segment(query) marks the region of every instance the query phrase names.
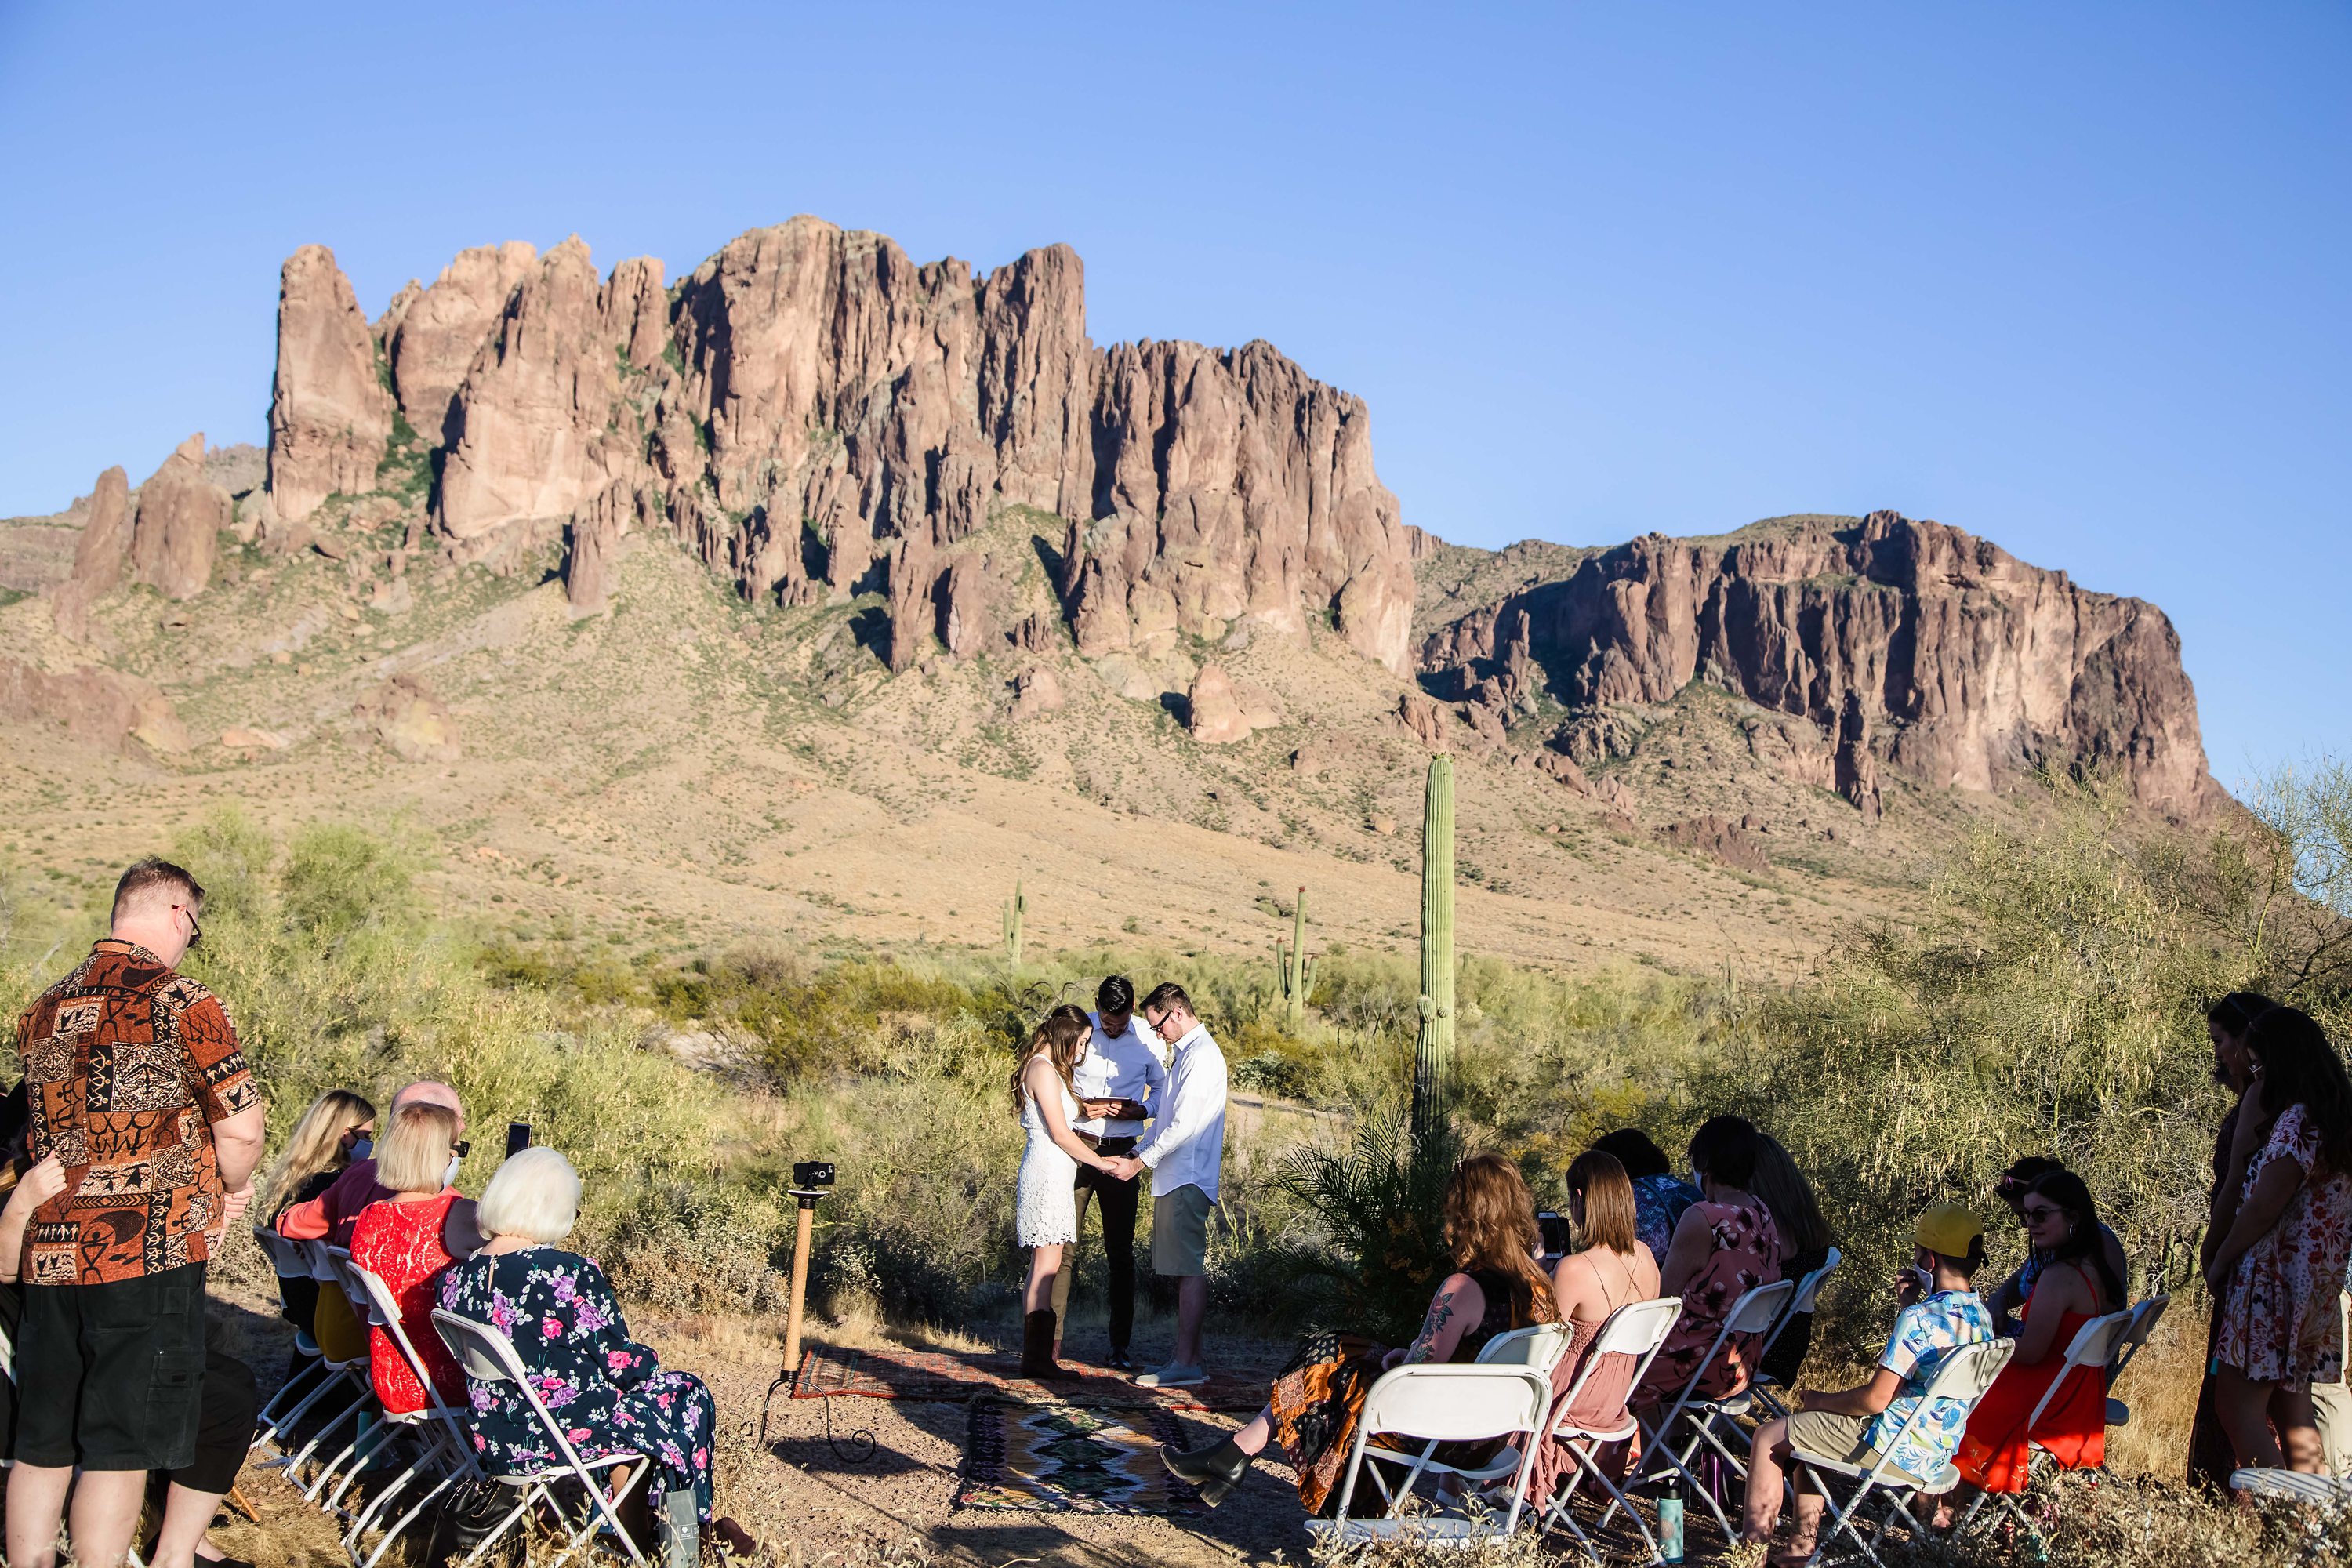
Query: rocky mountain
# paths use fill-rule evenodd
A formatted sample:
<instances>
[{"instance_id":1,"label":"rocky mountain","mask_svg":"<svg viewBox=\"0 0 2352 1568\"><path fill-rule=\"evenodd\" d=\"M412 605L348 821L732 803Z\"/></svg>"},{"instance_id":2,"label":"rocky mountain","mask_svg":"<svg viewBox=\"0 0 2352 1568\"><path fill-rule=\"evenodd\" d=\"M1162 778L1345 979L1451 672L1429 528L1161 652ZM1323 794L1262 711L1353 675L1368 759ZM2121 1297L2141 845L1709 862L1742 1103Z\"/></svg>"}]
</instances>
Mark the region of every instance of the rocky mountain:
<instances>
[{"instance_id":1,"label":"rocky mountain","mask_svg":"<svg viewBox=\"0 0 2352 1568\"><path fill-rule=\"evenodd\" d=\"M2033 768L2086 766L2120 769L2143 804L2175 816L2197 816L2216 804L2177 636L2163 612L2143 601L2092 592L1962 531L1881 510L1864 519L1804 518L1761 523L1722 539L1675 540L1654 534L1581 558L1467 605L1446 605L1421 637L1417 659L1425 687L1465 703L1473 726L1494 730L1548 699L1573 713L1550 738L1557 749L1587 763L1608 749L1607 724L1589 716L1622 704L1664 702L1696 679L1710 680L1764 709L1809 721L1812 731L1777 757L1791 774L1836 790L1874 817L1879 761L1926 784L1990 790Z\"/></svg>"},{"instance_id":2,"label":"rocky mountain","mask_svg":"<svg viewBox=\"0 0 2352 1568\"><path fill-rule=\"evenodd\" d=\"M740 604L800 628L787 673L831 711L903 710L910 743L966 745L971 723L887 692L915 671L959 671L985 723L1036 724L1115 699L1178 719L1192 745L1237 753L1280 743L1301 778L1347 772L1368 735L1489 757L1631 828L1660 776L1624 766L1684 693L1716 689L1735 704L1742 756L1708 763L1835 794L1875 821L1889 784L1995 792L2037 768L2113 768L2149 809L2187 817L2217 805L2173 627L2152 605L2089 591L1962 531L1892 513L1773 520L1719 538L1472 551L1406 525L1374 468L1364 403L1313 379L1268 344L1092 343L1078 257L1054 245L982 275L954 258L917 266L891 241L804 217L741 236L673 286L648 258L599 271L577 237L541 254L520 242L467 251L369 321L331 251L305 246L283 267L265 490L247 448L209 451L194 437L135 491L115 468L70 512L0 530L11 584L46 592L55 643L16 647L6 710L31 714L89 686L110 647L98 607L138 584L177 605L294 559L333 563L350 597L217 656L226 667L290 659L338 617L393 637L393 624L472 570L557 569L574 619L613 613L630 552L665 540L723 579ZM457 731L425 688L381 685L330 703L367 735L409 735L402 758L449 753ZM1742 864L1773 826L1741 796L1683 801L1662 842ZM146 685L103 703L110 734L182 737ZM1780 795L1773 810L1819 834L1799 795ZM1352 670L1319 686L1313 659L1328 650ZM257 718L236 733L291 733ZM424 655L383 667L406 679Z\"/></svg>"},{"instance_id":3,"label":"rocky mountain","mask_svg":"<svg viewBox=\"0 0 2352 1568\"><path fill-rule=\"evenodd\" d=\"M519 244L466 252L427 287L407 289L371 327L329 251L305 247L283 269L270 450L271 497L282 523L310 523L329 497L368 491L399 430L438 468L431 525L463 561L506 562L537 542L568 536L575 572L601 573L614 533L663 528L751 599L798 606L877 589L887 597L886 658L903 670L936 638L958 659L1018 638L1002 613L1023 563L969 548L992 512L1018 506L1063 520L1053 573L1081 649L1106 653L1173 631L1216 639L1242 622L1297 637L1310 617L1328 617L1349 647L1403 673L1412 600L1409 540L1373 466L1362 401L1316 382L1264 342L1229 351L1153 342L1097 350L1086 336L1081 262L1066 246L1035 250L984 277L954 259L918 267L888 239L802 218L740 237L670 289L656 261L625 260L603 278L576 237L539 257ZM593 582L574 588L576 603L602 601Z\"/></svg>"}]
</instances>

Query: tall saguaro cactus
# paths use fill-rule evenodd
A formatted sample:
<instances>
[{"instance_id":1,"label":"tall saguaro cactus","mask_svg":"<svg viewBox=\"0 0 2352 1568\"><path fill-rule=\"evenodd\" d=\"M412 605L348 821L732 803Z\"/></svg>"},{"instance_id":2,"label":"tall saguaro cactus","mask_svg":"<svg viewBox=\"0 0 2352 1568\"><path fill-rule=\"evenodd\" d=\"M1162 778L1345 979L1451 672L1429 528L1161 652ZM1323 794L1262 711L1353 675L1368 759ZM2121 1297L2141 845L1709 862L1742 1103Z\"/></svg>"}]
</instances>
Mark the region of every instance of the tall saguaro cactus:
<instances>
[{"instance_id":1,"label":"tall saguaro cactus","mask_svg":"<svg viewBox=\"0 0 2352 1568\"><path fill-rule=\"evenodd\" d=\"M1421 971L1412 1126L1416 1140L1438 1131L1444 1120L1445 1089L1454 1040L1454 787L1450 755L1442 752L1430 759L1424 803Z\"/></svg>"},{"instance_id":2,"label":"tall saguaro cactus","mask_svg":"<svg viewBox=\"0 0 2352 1568\"><path fill-rule=\"evenodd\" d=\"M1305 1007L1313 984L1313 961L1305 956L1305 888L1299 888L1294 910L1294 936L1286 952L1279 938L1276 942L1279 986L1286 1004L1286 1026L1292 1037L1302 1036L1305 1026Z\"/></svg>"},{"instance_id":3,"label":"tall saguaro cactus","mask_svg":"<svg viewBox=\"0 0 2352 1568\"><path fill-rule=\"evenodd\" d=\"M1015 894L1004 906L1003 921L1003 938L1009 965L1016 971L1020 965L1025 901L1020 880L1016 879Z\"/></svg>"}]
</instances>

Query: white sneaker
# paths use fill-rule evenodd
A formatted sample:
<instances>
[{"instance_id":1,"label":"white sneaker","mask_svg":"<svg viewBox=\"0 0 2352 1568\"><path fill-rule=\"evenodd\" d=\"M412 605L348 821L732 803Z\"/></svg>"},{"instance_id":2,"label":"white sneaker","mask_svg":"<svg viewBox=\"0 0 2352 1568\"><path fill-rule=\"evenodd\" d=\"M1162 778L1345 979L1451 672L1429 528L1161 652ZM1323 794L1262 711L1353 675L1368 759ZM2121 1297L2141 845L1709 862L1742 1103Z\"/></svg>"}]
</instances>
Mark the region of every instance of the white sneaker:
<instances>
[{"instance_id":1,"label":"white sneaker","mask_svg":"<svg viewBox=\"0 0 2352 1568\"><path fill-rule=\"evenodd\" d=\"M1205 1383L1208 1376L1202 1366L1171 1363L1136 1376L1134 1381L1138 1386L1149 1388L1170 1388L1193 1386Z\"/></svg>"}]
</instances>

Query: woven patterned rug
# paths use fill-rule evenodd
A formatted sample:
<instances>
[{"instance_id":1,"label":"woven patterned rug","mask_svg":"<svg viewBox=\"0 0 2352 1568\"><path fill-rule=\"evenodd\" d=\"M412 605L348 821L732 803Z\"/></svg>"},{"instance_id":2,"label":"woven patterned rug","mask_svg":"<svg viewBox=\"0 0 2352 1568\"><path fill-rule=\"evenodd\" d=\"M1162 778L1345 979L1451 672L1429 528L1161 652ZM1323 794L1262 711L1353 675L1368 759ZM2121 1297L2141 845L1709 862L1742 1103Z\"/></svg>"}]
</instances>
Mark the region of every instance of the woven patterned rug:
<instances>
[{"instance_id":1,"label":"woven patterned rug","mask_svg":"<svg viewBox=\"0 0 2352 1568\"><path fill-rule=\"evenodd\" d=\"M1160 1443L1181 1444L1181 1432L1171 1412L1160 1405L1115 1414L1063 1404L1020 1405L982 1398L971 1405L966 1464L953 1505L971 1509L1184 1516L1204 1512L1193 1488L1170 1475L1156 1453Z\"/></svg>"},{"instance_id":2,"label":"woven patterned rug","mask_svg":"<svg viewBox=\"0 0 2352 1568\"><path fill-rule=\"evenodd\" d=\"M1030 1403L1066 1402L1094 1408L1160 1408L1172 1410L1257 1410L1265 1396L1265 1381L1215 1373L1202 1386L1162 1391L1139 1387L1126 1375L1065 1358L1062 1364L1075 1375L1045 1382L1020 1378L1015 1356L914 1351L898 1348L856 1350L818 1345L806 1348L792 1393L797 1400L847 1395L960 1403L985 1391Z\"/></svg>"}]
</instances>

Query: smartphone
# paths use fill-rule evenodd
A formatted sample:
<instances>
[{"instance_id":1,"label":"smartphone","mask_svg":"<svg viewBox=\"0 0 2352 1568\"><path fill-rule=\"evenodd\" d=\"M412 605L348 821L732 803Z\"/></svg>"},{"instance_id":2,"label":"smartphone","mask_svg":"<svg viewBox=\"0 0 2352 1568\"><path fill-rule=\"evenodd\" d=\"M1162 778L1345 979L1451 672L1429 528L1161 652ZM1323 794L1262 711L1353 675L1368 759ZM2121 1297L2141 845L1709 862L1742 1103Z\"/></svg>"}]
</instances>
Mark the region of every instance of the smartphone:
<instances>
[{"instance_id":1,"label":"smartphone","mask_svg":"<svg viewBox=\"0 0 2352 1568\"><path fill-rule=\"evenodd\" d=\"M509 1157L531 1146L532 1136L531 1124L526 1121L510 1121L508 1126L506 1144L506 1154Z\"/></svg>"}]
</instances>

